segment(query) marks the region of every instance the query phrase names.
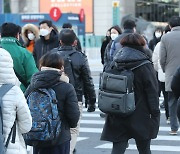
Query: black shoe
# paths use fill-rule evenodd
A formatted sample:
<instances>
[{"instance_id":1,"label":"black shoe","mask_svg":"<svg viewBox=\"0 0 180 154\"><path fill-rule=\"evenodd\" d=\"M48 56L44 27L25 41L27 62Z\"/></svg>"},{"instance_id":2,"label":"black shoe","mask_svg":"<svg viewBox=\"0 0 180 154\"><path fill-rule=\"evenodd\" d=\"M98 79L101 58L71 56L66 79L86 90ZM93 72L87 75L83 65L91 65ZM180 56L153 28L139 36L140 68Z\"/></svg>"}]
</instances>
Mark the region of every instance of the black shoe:
<instances>
[{"instance_id":1,"label":"black shoe","mask_svg":"<svg viewBox=\"0 0 180 154\"><path fill-rule=\"evenodd\" d=\"M100 117L103 118L107 117L106 116L106 114L104 113L100 113Z\"/></svg>"},{"instance_id":2,"label":"black shoe","mask_svg":"<svg viewBox=\"0 0 180 154\"><path fill-rule=\"evenodd\" d=\"M77 153L76 152L76 149L74 149L73 152L73 154Z\"/></svg>"},{"instance_id":3,"label":"black shoe","mask_svg":"<svg viewBox=\"0 0 180 154\"><path fill-rule=\"evenodd\" d=\"M165 108L164 101L160 104L160 108L163 109Z\"/></svg>"}]
</instances>

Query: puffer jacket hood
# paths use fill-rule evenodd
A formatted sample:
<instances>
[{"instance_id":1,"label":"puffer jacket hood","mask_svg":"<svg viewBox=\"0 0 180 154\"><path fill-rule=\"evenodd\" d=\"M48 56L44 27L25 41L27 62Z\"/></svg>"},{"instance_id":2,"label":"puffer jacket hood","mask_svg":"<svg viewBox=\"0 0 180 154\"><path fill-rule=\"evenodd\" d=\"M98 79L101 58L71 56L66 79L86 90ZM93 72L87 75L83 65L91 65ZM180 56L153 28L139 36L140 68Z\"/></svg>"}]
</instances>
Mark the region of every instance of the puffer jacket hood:
<instances>
[{"instance_id":1,"label":"puffer jacket hood","mask_svg":"<svg viewBox=\"0 0 180 154\"><path fill-rule=\"evenodd\" d=\"M22 38L26 46L27 43L28 45L29 40L26 35L26 31L28 30L32 31L35 36L35 41L39 39L39 30L37 26L33 24L26 24L26 25L22 27Z\"/></svg>"},{"instance_id":2,"label":"puffer jacket hood","mask_svg":"<svg viewBox=\"0 0 180 154\"><path fill-rule=\"evenodd\" d=\"M134 67L138 65L144 60L149 60L149 57L142 51L129 47L123 47L116 55L114 58L115 64L116 66L121 67L130 68Z\"/></svg>"},{"instance_id":3,"label":"puffer jacket hood","mask_svg":"<svg viewBox=\"0 0 180 154\"><path fill-rule=\"evenodd\" d=\"M14 72L13 67L13 61L10 54L9 53L9 52L2 48L0 48L0 84L9 84L18 85L19 83L19 82Z\"/></svg>"},{"instance_id":4,"label":"puffer jacket hood","mask_svg":"<svg viewBox=\"0 0 180 154\"><path fill-rule=\"evenodd\" d=\"M51 70L44 70L46 71L41 71L36 73L32 76L31 83L31 85L30 85L32 89L45 88L46 88L50 87L54 85L60 81L61 73L57 71Z\"/></svg>"}]
</instances>

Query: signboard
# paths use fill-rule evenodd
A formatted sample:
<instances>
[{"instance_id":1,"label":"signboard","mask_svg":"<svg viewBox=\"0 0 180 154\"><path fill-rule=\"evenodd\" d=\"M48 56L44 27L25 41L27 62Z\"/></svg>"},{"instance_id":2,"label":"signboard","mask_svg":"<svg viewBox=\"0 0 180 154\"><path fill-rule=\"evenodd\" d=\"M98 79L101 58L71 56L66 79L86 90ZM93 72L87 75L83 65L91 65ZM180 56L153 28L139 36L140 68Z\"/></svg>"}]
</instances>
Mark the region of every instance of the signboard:
<instances>
[{"instance_id":1,"label":"signboard","mask_svg":"<svg viewBox=\"0 0 180 154\"><path fill-rule=\"evenodd\" d=\"M58 20L57 19L56 15L60 16L56 13L57 9L52 15L55 20L53 20L49 13L45 14L8 14L0 14L0 25L4 23L5 22L12 22L17 24L21 26L24 26L26 24L31 23L36 25L39 26L39 23L44 20L52 20L52 22L58 29L61 29L63 23L71 22L70 23L77 29L74 29L78 36L79 35L84 36L85 34L85 23L83 20L82 23L79 19L79 14L67 13L62 13ZM58 21L55 21L56 19Z\"/></svg>"},{"instance_id":2,"label":"signboard","mask_svg":"<svg viewBox=\"0 0 180 154\"><path fill-rule=\"evenodd\" d=\"M120 25L120 10L119 1L114 1L112 2L113 14L113 25Z\"/></svg>"},{"instance_id":3,"label":"signboard","mask_svg":"<svg viewBox=\"0 0 180 154\"><path fill-rule=\"evenodd\" d=\"M58 21L61 16L61 12L59 8L55 7L51 8L50 12L50 16L54 21Z\"/></svg>"},{"instance_id":4,"label":"signboard","mask_svg":"<svg viewBox=\"0 0 180 154\"><path fill-rule=\"evenodd\" d=\"M60 9L62 13L76 13L80 14L81 9L83 9L84 13L84 14L86 17L85 25L86 29L86 32L93 32L93 0L40 0L40 13L49 13L51 9L51 8L56 7Z\"/></svg>"}]
</instances>

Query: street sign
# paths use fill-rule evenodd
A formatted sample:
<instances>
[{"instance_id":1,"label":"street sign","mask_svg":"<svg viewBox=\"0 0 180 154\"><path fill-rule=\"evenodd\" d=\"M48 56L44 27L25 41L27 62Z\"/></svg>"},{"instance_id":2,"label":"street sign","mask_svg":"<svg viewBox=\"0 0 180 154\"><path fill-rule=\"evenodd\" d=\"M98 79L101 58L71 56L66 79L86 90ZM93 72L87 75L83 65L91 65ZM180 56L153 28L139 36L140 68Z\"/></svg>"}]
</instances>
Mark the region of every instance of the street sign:
<instances>
[{"instance_id":1,"label":"street sign","mask_svg":"<svg viewBox=\"0 0 180 154\"><path fill-rule=\"evenodd\" d=\"M112 12L113 18L113 25L120 25L120 5L119 1L113 1L112 4L113 12L112 10L113 14Z\"/></svg>"},{"instance_id":2,"label":"street sign","mask_svg":"<svg viewBox=\"0 0 180 154\"><path fill-rule=\"evenodd\" d=\"M58 21L62 14L61 13L60 9L56 7L52 7L54 8L51 8L50 12L50 16L54 21Z\"/></svg>"},{"instance_id":3,"label":"street sign","mask_svg":"<svg viewBox=\"0 0 180 154\"><path fill-rule=\"evenodd\" d=\"M84 9L81 9L79 14L79 18L80 22L83 22L85 19Z\"/></svg>"}]
</instances>

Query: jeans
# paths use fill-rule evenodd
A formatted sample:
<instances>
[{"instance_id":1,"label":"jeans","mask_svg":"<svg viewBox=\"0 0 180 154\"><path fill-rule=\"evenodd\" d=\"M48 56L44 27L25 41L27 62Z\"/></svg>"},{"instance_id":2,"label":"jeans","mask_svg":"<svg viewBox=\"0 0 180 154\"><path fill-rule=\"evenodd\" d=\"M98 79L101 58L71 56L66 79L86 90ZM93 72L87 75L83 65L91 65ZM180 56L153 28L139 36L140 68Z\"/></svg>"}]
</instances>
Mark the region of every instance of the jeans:
<instances>
[{"instance_id":1,"label":"jeans","mask_svg":"<svg viewBox=\"0 0 180 154\"><path fill-rule=\"evenodd\" d=\"M177 100L173 93L172 92L168 92L168 99L169 113L170 119L171 131L177 131L179 126L178 124L177 113Z\"/></svg>"},{"instance_id":2,"label":"jeans","mask_svg":"<svg viewBox=\"0 0 180 154\"><path fill-rule=\"evenodd\" d=\"M70 148L70 141L68 141L64 143L59 145L45 148L33 147L33 154L69 154Z\"/></svg>"},{"instance_id":3,"label":"jeans","mask_svg":"<svg viewBox=\"0 0 180 154\"><path fill-rule=\"evenodd\" d=\"M139 152L139 154L151 154L150 146L151 140L135 140L136 142L137 148ZM110 154L124 154L128 143L128 141L124 141L120 142L113 142L113 146L112 153Z\"/></svg>"}]
</instances>

